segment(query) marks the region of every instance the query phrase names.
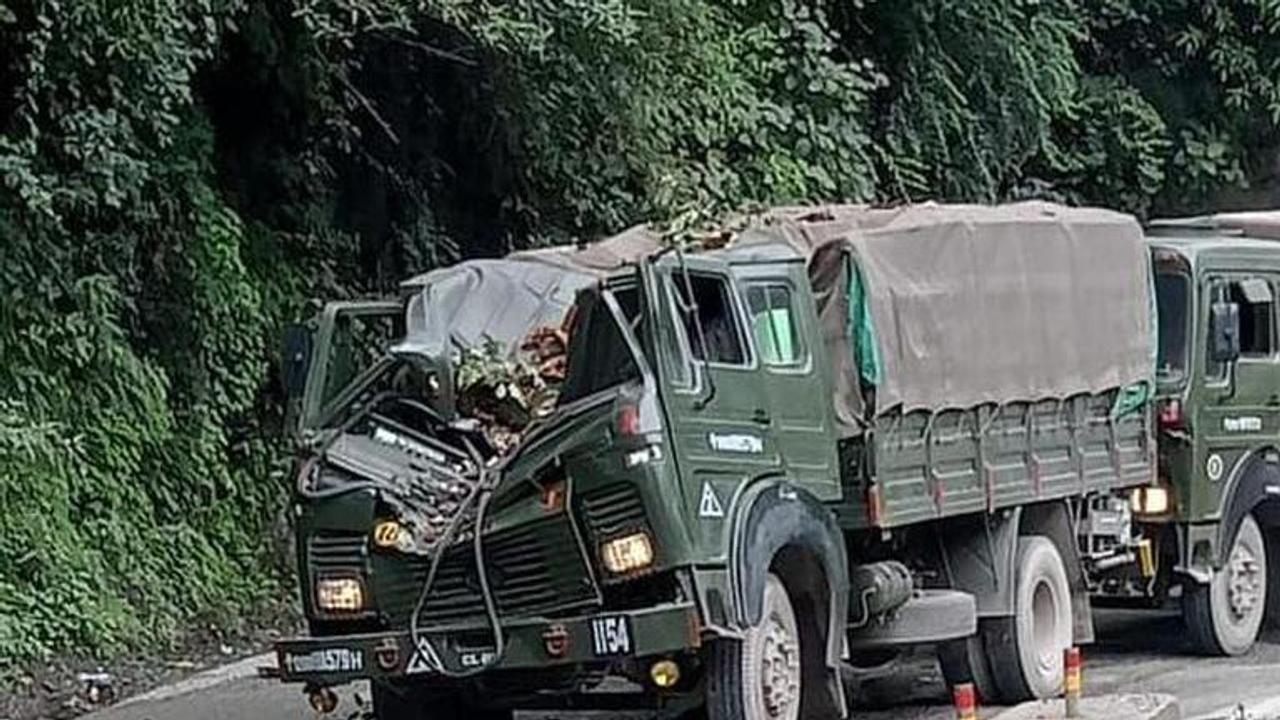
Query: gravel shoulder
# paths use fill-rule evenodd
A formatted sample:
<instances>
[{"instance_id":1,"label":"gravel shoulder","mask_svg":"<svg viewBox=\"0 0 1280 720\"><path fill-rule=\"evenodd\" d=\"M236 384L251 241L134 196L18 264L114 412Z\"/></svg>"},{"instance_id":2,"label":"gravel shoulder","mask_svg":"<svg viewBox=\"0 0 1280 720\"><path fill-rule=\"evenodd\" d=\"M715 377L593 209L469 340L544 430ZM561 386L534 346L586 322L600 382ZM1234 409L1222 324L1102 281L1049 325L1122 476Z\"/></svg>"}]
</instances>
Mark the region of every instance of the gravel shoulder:
<instances>
[{"instance_id":1,"label":"gravel shoulder","mask_svg":"<svg viewBox=\"0 0 1280 720\"><path fill-rule=\"evenodd\" d=\"M265 610L252 619L232 624L208 624L200 626L173 640L169 647L145 649L105 660L86 657L64 657L8 669L0 679L0 720L67 720L116 705L128 705L128 700L159 688L166 688L193 676L210 671L223 672L227 666L263 653L283 634L293 633L301 627L298 612L290 604L282 603Z\"/></svg>"}]
</instances>

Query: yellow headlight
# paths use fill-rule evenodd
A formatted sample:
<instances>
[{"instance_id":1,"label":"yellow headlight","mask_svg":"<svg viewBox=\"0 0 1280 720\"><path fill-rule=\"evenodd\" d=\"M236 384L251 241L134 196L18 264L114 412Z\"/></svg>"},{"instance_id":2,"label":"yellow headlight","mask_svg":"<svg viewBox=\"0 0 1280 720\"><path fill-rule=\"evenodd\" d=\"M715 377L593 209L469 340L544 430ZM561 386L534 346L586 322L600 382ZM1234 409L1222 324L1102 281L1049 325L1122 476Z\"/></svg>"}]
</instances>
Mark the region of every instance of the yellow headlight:
<instances>
[{"instance_id":1,"label":"yellow headlight","mask_svg":"<svg viewBox=\"0 0 1280 720\"><path fill-rule=\"evenodd\" d=\"M358 578L321 578L316 583L316 601L319 609L329 612L356 612L364 609L364 591L363 584Z\"/></svg>"},{"instance_id":2,"label":"yellow headlight","mask_svg":"<svg viewBox=\"0 0 1280 720\"><path fill-rule=\"evenodd\" d=\"M1134 513L1140 515L1161 515L1169 512L1171 508L1169 492L1166 487L1158 486L1137 488L1132 492L1131 505Z\"/></svg>"},{"instance_id":3,"label":"yellow headlight","mask_svg":"<svg viewBox=\"0 0 1280 720\"><path fill-rule=\"evenodd\" d=\"M653 564L654 556L652 545L648 533L639 532L604 543L601 549L601 555L606 569L613 574L624 574L634 572L645 568Z\"/></svg>"}]
</instances>

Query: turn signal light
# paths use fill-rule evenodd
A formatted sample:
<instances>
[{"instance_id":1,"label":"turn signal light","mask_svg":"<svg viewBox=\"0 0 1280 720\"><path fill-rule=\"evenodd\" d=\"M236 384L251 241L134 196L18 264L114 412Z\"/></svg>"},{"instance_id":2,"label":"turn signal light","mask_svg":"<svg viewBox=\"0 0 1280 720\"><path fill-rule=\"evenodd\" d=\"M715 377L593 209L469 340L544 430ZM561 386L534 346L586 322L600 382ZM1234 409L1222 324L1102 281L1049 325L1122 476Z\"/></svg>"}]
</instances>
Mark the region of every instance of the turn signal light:
<instances>
[{"instance_id":1,"label":"turn signal light","mask_svg":"<svg viewBox=\"0 0 1280 720\"><path fill-rule=\"evenodd\" d=\"M357 612L363 609L365 605L363 584L358 578L323 578L316 581L315 591L316 603L320 610L330 612Z\"/></svg>"},{"instance_id":2,"label":"turn signal light","mask_svg":"<svg viewBox=\"0 0 1280 720\"><path fill-rule=\"evenodd\" d=\"M385 520L376 524L373 534L373 538L376 545L381 548L396 548L401 544L403 537L407 531L400 523L394 520Z\"/></svg>"},{"instance_id":3,"label":"turn signal light","mask_svg":"<svg viewBox=\"0 0 1280 720\"><path fill-rule=\"evenodd\" d=\"M636 572L652 565L654 556L651 540L646 532L639 532L604 543L601 549L601 556L606 569L612 574L624 574Z\"/></svg>"},{"instance_id":4,"label":"turn signal light","mask_svg":"<svg viewBox=\"0 0 1280 720\"><path fill-rule=\"evenodd\" d=\"M680 667L675 661L668 659L664 659L656 662L650 667L650 677L655 686L660 689L669 689L674 687L679 683L681 676Z\"/></svg>"},{"instance_id":5,"label":"turn signal light","mask_svg":"<svg viewBox=\"0 0 1280 720\"><path fill-rule=\"evenodd\" d=\"M638 407L630 402L622 405L618 408L617 419L617 429L620 436L627 437L635 436L640 434L640 417Z\"/></svg>"}]
</instances>

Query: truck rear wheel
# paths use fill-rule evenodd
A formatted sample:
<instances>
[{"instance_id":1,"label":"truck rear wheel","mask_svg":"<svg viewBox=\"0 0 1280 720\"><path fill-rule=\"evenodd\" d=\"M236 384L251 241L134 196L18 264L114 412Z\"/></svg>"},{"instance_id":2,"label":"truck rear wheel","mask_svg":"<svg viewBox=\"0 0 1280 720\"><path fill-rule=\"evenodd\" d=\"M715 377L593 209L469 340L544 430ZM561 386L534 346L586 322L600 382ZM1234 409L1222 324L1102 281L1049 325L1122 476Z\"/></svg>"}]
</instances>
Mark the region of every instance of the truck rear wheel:
<instances>
[{"instance_id":1,"label":"truck rear wheel","mask_svg":"<svg viewBox=\"0 0 1280 720\"><path fill-rule=\"evenodd\" d=\"M1247 652L1256 641L1266 609L1267 585L1267 552L1262 532L1252 515L1246 515L1235 533L1225 566L1215 572L1210 583L1189 585L1183 590L1183 617L1197 648L1206 654L1235 656Z\"/></svg>"},{"instance_id":2,"label":"truck rear wheel","mask_svg":"<svg viewBox=\"0 0 1280 720\"><path fill-rule=\"evenodd\" d=\"M1014 617L1001 628L986 628L983 634L993 679L1002 701L1013 702L1052 697L1062 691L1064 652L1073 642L1073 621L1070 588L1064 564L1056 545L1048 538L1041 536L1026 536L1019 539L1016 563Z\"/></svg>"},{"instance_id":3,"label":"truck rear wheel","mask_svg":"<svg viewBox=\"0 0 1280 720\"><path fill-rule=\"evenodd\" d=\"M462 694L437 691L429 692L409 687L389 687L375 682L372 687L372 702L376 720L512 720L514 713L509 709L493 709L479 708L466 701Z\"/></svg>"},{"instance_id":4,"label":"truck rear wheel","mask_svg":"<svg viewBox=\"0 0 1280 720\"><path fill-rule=\"evenodd\" d=\"M776 575L770 574L766 581L760 623L747 631L742 641L718 640L709 647L706 708L707 720L799 720L801 707L803 667L800 630L794 607L784 584Z\"/></svg>"}]
</instances>

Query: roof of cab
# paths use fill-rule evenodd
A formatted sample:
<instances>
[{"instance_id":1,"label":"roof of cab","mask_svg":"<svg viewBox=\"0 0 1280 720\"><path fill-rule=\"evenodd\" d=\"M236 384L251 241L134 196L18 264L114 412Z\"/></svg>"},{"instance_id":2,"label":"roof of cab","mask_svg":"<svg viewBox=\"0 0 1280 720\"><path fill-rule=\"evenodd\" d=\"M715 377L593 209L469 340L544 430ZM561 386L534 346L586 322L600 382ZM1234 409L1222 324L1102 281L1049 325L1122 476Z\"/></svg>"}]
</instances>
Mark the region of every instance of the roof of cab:
<instances>
[{"instance_id":1,"label":"roof of cab","mask_svg":"<svg viewBox=\"0 0 1280 720\"><path fill-rule=\"evenodd\" d=\"M1259 211L1231 212L1189 217L1154 220L1147 225L1148 240L1154 245L1174 249L1191 260L1204 255L1222 255L1272 259L1280 257L1280 211L1267 210Z\"/></svg>"}]
</instances>

